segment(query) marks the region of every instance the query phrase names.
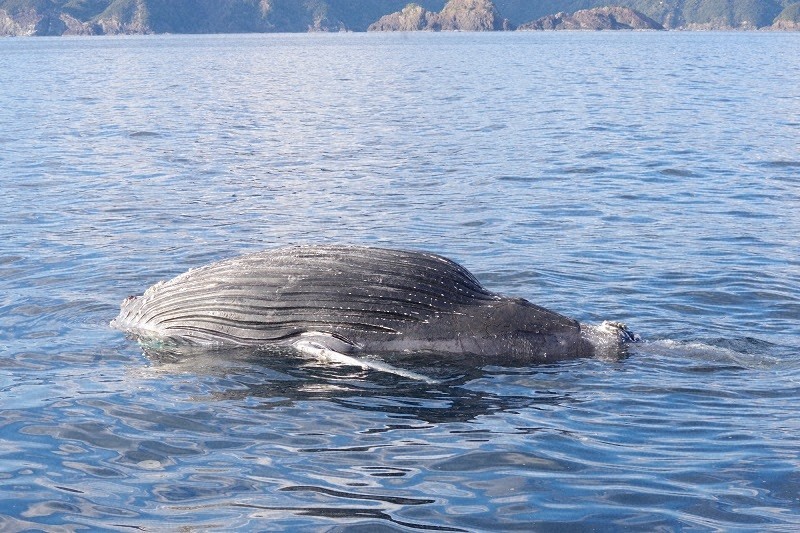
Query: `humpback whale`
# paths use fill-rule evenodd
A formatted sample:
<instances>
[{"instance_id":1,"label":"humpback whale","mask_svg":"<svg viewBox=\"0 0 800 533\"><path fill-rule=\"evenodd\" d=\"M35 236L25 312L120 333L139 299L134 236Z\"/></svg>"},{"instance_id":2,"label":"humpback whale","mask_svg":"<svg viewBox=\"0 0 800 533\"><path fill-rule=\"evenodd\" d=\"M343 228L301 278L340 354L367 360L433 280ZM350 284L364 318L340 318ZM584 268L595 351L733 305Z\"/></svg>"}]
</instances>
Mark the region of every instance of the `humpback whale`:
<instances>
[{"instance_id":1,"label":"humpback whale","mask_svg":"<svg viewBox=\"0 0 800 533\"><path fill-rule=\"evenodd\" d=\"M430 353L445 357L471 358L487 364L527 364L593 356L616 357L625 343L636 339L622 323L611 322L590 326L520 298L503 296L486 289L465 267L434 253L348 245L299 245L266 250L208 264L151 286L141 295L126 298L111 325L141 340L160 340L212 349L247 346L258 348L289 346L320 359L388 371L397 370L385 363L394 355Z\"/></svg>"}]
</instances>

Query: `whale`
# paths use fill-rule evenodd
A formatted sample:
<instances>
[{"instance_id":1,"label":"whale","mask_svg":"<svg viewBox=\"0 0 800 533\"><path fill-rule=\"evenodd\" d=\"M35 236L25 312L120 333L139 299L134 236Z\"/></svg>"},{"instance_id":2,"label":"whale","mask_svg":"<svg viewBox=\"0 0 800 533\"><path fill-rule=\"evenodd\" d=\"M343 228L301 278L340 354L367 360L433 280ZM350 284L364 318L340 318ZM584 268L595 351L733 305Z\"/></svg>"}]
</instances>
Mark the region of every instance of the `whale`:
<instances>
[{"instance_id":1,"label":"whale","mask_svg":"<svg viewBox=\"0 0 800 533\"><path fill-rule=\"evenodd\" d=\"M156 282L140 295L126 297L111 325L142 342L163 342L209 350L239 347L262 349L287 346L316 359L403 374L413 378L425 379L409 371L403 372L391 365L392 359L407 354L435 354L439 359L458 358L499 365L548 363L583 357L619 358L626 344L637 339L623 323L607 321L597 325L585 324L522 298L500 295L485 288L468 269L436 253L355 245L293 245L237 256L192 269L169 280Z\"/></svg>"}]
</instances>

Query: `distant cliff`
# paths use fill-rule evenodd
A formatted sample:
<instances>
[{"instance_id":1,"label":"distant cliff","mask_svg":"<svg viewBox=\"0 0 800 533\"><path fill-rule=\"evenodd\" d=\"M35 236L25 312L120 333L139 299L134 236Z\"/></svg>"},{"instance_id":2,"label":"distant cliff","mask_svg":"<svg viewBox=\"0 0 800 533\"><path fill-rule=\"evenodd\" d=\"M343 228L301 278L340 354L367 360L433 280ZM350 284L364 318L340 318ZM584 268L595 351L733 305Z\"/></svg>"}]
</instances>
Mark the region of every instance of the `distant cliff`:
<instances>
[{"instance_id":1,"label":"distant cliff","mask_svg":"<svg viewBox=\"0 0 800 533\"><path fill-rule=\"evenodd\" d=\"M409 4L400 11L381 17L378 21L368 27L368 31L490 31L510 29L508 20L502 20L491 0L449 0L440 12L432 12L415 3Z\"/></svg>"},{"instance_id":2,"label":"distant cliff","mask_svg":"<svg viewBox=\"0 0 800 533\"><path fill-rule=\"evenodd\" d=\"M279 32L334 31L366 31L371 24L373 29L428 30L491 30L508 29L562 13L568 13L614 5L633 9L668 29L800 29L798 0L467 0L417 0L410 6L407 0L0 0L0 36L102 34Z\"/></svg>"},{"instance_id":3,"label":"distant cliff","mask_svg":"<svg viewBox=\"0 0 800 533\"><path fill-rule=\"evenodd\" d=\"M642 14L629 8L615 6L581 10L571 14L561 13L550 15L520 26L518 30L664 30L663 26Z\"/></svg>"},{"instance_id":4,"label":"distant cliff","mask_svg":"<svg viewBox=\"0 0 800 533\"><path fill-rule=\"evenodd\" d=\"M408 0L0 0L0 35L114 34L185 33L297 32L318 31L365 31L368 25L387 13L400 9ZM419 0L425 7L440 8L444 3L439 0Z\"/></svg>"},{"instance_id":5,"label":"distant cliff","mask_svg":"<svg viewBox=\"0 0 800 533\"><path fill-rule=\"evenodd\" d=\"M519 25L557 13L574 13L581 10L609 6L627 7L645 15L668 29L753 29L771 27L782 11L799 0L536 0L494 0L499 12L514 24Z\"/></svg>"},{"instance_id":6,"label":"distant cliff","mask_svg":"<svg viewBox=\"0 0 800 533\"><path fill-rule=\"evenodd\" d=\"M770 29L789 31L800 31L800 2L789 5L783 10L775 20Z\"/></svg>"},{"instance_id":7,"label":"distant cliff","mask_svg":"<svg viewBox=\"0 0 800 533\"><path fill-rule=\"evenodd\" d=\"M368 31L430 31L435 30L438 22L438 14L427 10L418 4L410 3L400 11L383 16L379 20L368 27Z\"/></svg>"}]
</instances>

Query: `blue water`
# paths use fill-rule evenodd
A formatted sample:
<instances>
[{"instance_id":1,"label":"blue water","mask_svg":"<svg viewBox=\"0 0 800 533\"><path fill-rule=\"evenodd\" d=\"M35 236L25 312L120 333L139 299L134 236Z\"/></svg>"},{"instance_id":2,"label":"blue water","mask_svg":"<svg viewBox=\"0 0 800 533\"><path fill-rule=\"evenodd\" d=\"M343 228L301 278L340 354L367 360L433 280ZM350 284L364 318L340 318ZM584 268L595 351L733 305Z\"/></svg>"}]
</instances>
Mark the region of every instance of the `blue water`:
<instances>
[{"instance_id":1,"label":"blue water","mask_svg":"<svg viewBox=\"0 0 800 533\"><path fill-rule=\"evenodd\" d=\"M800 51L800 34L720 33L501 33L497 34L190 36L5 39L0 41L0 524L2 530L374 531L795 530L800 526ZM442 378L434 386L395 375L283 356L266 359L247 353L177 359L144 350L108 326L123 298L190 268L245 252L303 242L346 242L431 250L458 260L494 291L519 296L587 322L623 320L646 340L621 361L579 360L554 365L513 368L421 361L415 370Z\"/></svg>"}]
</instances>

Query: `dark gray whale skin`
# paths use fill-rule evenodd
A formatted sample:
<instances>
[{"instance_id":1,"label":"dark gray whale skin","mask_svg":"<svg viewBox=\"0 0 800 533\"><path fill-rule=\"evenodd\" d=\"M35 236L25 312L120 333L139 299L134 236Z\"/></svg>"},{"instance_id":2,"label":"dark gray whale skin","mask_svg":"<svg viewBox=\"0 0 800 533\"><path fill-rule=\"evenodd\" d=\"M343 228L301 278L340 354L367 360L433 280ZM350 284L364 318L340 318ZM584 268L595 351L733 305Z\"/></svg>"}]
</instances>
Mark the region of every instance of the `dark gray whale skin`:
<instances>
[{"instance_id":1,"label":"dark gray whale skin","mask_svg":"<svg viewBox=\"0 0 800 533\"><path fill-rule=\"evenodd\" d=\"M142 295L127 298L112 325L141 339L158 339L211 348L243 346L261 347L294 345L307 338L316 346L340 353L379 355L428 352L448 356L472 356L499 363L548 362L600 354L611 355L630 337L623 325L608 322L600 326L588 326L520 298L503 297L484 288L468 270L453 261L432 253L346 245L307 245L278 248L225 260L191 270L168 281L156 283Z\"/></svg>"}]
</instances>

